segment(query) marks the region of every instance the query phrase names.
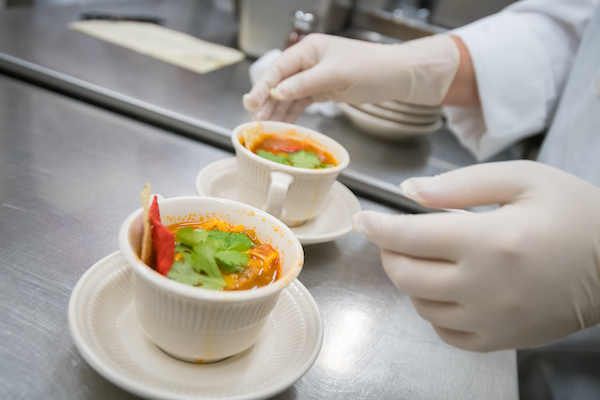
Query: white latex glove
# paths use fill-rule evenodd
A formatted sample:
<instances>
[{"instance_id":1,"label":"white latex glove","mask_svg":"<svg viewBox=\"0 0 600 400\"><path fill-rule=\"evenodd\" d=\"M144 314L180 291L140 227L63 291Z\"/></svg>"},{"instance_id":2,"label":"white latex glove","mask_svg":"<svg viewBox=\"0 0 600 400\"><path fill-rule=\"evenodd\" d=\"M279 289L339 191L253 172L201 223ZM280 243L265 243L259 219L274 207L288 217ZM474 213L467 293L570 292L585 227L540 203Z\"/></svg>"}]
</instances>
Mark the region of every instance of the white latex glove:
<instances>
[{"instance_id":1,"label":"white latex glove","mask_svg":"<svg viewBox=\"0 0 600 400\"><path fill-rule=\"evenodd\" d=\"M301 114L305 107L314 102L332 101L355 103L375 103L386 100L394 100L425 105L441 105L458 69L460 58L457 46L449 35L440 35L414 40L398 45L377 44L321 34L311 34L295 45L287 49L262 76L249 93L244 96L244 106L250 111L256 111L254 118L260 120L276 120L292 122Z\"/></svg>"},{"instance_id":2,"label":"white latex glove","mask_svg":"<svg viewBox=\"0 0 600 400\"><path fill-rule=\"evenodd\" d=\"M419 203L432 208L460 208L500 203L500 208L488 212L468 214L443 213L393 216L368 211L356 214L353 228L381 247L382 263L386 272L398 289L411 296L414 306L421 316L432 323L439 336L448 343L460 348L479 351L529 347L562 337L600 322L600 189L565 172L526 160L472 166L430 178L411 178L401 185L406 195Z\"/></svg>"}]
</instances>

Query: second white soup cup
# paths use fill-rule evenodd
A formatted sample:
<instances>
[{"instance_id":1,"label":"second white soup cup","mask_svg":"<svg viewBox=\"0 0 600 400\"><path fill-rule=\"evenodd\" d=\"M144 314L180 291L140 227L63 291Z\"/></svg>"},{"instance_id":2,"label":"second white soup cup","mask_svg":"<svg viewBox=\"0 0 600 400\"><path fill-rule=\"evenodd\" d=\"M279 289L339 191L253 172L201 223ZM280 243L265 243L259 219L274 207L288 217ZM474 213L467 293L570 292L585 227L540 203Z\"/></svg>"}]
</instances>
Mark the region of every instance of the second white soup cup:
<instances>
[{"instance_id":1,"label":"second white soup cup","mask_svg":"<svg viewBox=\"0 0 600 400\"><path fill-rule=\"evenodd\" d=\"M289 226L297 226L319 215L324 208L333 184L342 170L349 165L349 154L342 145L325 135L316 131L296 125L281 122L261 121L265 133L284 133L288 131L294 131L296 135L309 138L321 145L334 157L338 165L334 167L322 169L306 169L281 164L268 160L253 153L244 146L240 141L245 131L256 126L260 122L252 122L243 124L235 128L232 135L232 141L236 152L237 162L237 188L243 202L262 209L278 218Z\"/></svg>"}]
</instances>

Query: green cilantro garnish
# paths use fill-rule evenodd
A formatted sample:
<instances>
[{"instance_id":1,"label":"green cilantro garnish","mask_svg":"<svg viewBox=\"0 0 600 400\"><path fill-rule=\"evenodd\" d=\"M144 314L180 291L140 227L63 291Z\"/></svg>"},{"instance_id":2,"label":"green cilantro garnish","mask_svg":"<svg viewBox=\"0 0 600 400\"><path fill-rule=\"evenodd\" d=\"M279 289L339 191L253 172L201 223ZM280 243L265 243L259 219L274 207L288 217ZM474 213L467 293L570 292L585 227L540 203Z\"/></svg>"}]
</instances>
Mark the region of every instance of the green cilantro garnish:
<instances>
[{"instance_id":1,"label":"green cilantro garnish","mask_svg":"<svg viewBox=\"0 0 600 400\"><path fill-rule=\"evenodd\" d=\"M179 243L191 246L197 245L205 242L209 235L209 232L204 230L195 230L188 226L178 230L176 233L176 237Z\"/></svg>"},{"instance_id":2,"label":"green cilantro garnish","mask_svg":"<svg viewBox=\"0 0 600 400\"><path fill-rule=\"evenodd\" d=\"M262 150L258 150L257 155L266 159L282 164L287 165L291 165L291 164L288 158L288 155L284 154L278 155Z\"/></svg>"},{"instance_id":3,"label":"green cilantro garnish","mask_svg":"<svg viewBox=\"0 0 600 400\"><path fill-rule=\"evenodd\" d=\"M321 163L316 153L301 150L288 154L283 153L277 155L267 151L262 150L258 150L257 155L269 160L285 165L289 165L300 168L315 169L331 168L334 165Z\"/></svg>"},{"instance_id":4,"label":"green cilantro garnish","mask_svg":"<svg viewBox=\"0 0 600 400\"><path fill-rule=\"evenodd\" d=\"M245 233L238 233L223 232L214 230L210 231L185 227L178 230L175 235L177 241L175 249L175 253L181 253L183 260L174 262L168 277L182 283L194 286L200 286L206 289L217 290L221 289L227 285L222 277L220 269L228 273L242 272L250 259L250 255L244 252L252 247L253 243Z\"/></svg>"},{"instance_id":5,"label":"green cilantro garnish","mask_svg":"<svg viewBox=\"0 0 600 400\"><path fill-rule=\"evenodd\" d=\"M230 250L234 247L241 244L247 247L238 251L245 251L250 249L253 244L246 234L242 233L237 233L223 232L214 230L212 231L204 231L208 233L208 237L213 240L218 244L217 250Z\"/></svg>"},{"instance_id":6,"label":"green cilantro garnish","mask_svg":"<svg viewBox=\"0 0 600 400\"><path fill-rule=\"evenodd\" d=\"M215 253L215 258L221 268L230 273L233 273L242 271L245 269L244 267L250 259L250 255L247 253L243 253L238 251L232 250L228 250Z\"/></svg>"},{"instance_id":7,"label":"green cilantro garnish","mask_svg":"<svg viewBox=\"0 0 600 400\"><path fill-rule=\"evenodd\" d=\"M192 248L192 247L179 242L178 242L175 247L175 253L182 253L186 251L190 252Z\"/></svg>"},{"instance_id":8,"label":"green cilantro garnish","mask_svg":"<svg viewBox=\"0 0 600 400\"><path fill-rule=\"evenodd\" d=\"M197 286L201 285L203 288L211 290L219 290L226 286L224 279L220 276L216 278L211 277L197 273L192 266L183 260L179 260L174 262L167 276L171 279L190 286Z\"/></svg>"},{"instance_id":9,"label":"green cilantro garnish","mask_svg":"<svg viewBox=\"0 0 600 400\"><path fill-rule=\"evenodd\" d=\"M250 249L254 244L246 234L242 233L230 233L229 236L228 250L232 250L232 249L236 248L240 251L246 251ZM242 249L238 246L244 246L247 248Z\"/></svg>"},{"instance_id":10,"label":"green cilantro garnish","mask_svg":"<svg viewBox=\"0 0 600 400\"><path fill-rule=\"evenodd\" d=\"M191 251L182 253L183 259L188 263L199 273L204 273L208 276L217 278L218 277L222 277L215 259L215 249L210 243L208 244L203 244L193 247Z\"/></svg>"},{"instance_id":11,"label":"green cilantro garnish","mask_svg":"<svg viewBox=\"0 0 600 400\"><path fill-rule=\"evenodd\" d=\"M300 150L290 154L289 158L293 166L297 167L302 168L312 169L320 166L321 162L316 154L312 152L308 152L304 150Z\"/></svg>"}]
</instances>

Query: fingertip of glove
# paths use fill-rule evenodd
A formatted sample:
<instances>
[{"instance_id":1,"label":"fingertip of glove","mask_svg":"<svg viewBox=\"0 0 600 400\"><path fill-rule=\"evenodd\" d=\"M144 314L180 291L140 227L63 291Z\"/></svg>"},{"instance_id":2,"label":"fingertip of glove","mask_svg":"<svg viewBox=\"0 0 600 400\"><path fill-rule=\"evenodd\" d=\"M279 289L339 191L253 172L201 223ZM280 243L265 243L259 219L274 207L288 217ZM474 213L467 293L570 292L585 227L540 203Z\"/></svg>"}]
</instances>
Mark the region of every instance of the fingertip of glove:
<instances>
[{"instance_id":1,"label":"fingertip of glove","mask_svg":"<svg viewBox=\"0 0 600 400\"><path fill-rule=\"evenodd\" d=\"M416 200L417 200L418 196L418 192L415 183L414 179L411 178L404 181L399 185L404 195L405 196L411 199Z\"/></svg>"},{"instance_id":2,"label":"fingertip of glove","mask_svg":"<svg viewBox=\"0 0 600 400\"><path fill-rule=\"evenodd\" d=\"M249 93L248 93L243 96L242 101L243 99L243 105L246 110L251 112L255 112L259 110L260 108L258 104L257 103L256 99L252 98Z\"/></svg>"},{"instance_id":3,"label":"fingertip of glove","mask_svg":"<svg viewBox=\"0 0 600 400\"><path fill-rule=\"evenodd\" d=\"M373 231L373 226L379 226L378 218L380 218L381 213L376 212L366 210L368 211L362 211L353 215L352 222L353 231L358 234L368 236L372 235Z\"/></svg>"},{"instance_id":4,"label":"fingertip of glove","mask_svg":"<svg viewBox=\"0 0 600 400\"><path fill-rule=\"evenodd\" d=\"M363 216L363 212L359 212L359 213L354 214L352 218L352 228L355 233L360 234L364 234L366 233L366 229L365 222Z\"/></svg>"}]
</instances>

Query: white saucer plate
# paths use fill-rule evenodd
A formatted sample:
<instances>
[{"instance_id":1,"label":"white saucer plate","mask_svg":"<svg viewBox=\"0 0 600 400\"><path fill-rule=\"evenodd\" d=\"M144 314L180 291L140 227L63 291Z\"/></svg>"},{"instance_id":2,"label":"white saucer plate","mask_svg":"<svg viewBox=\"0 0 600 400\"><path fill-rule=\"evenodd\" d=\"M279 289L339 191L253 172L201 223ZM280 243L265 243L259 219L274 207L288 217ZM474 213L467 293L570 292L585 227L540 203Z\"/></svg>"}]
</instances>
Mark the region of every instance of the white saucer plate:
<instances>
[{"instance_id":1,"label":"white saucer plate","mask_svg":"<svg viewBox=\"0 0 600 400\"><path fill-rule=\"evenodd\" d=\"M335 181L325 208L321 214L315 218L306 222L300 226L290 228L303 245L322 243L335 240L352 231L352 216L356 213L361 211L361 206L356 196L340 182ZM196 189L199 195L229 199L243 202L236 189L236 178L237 165L236 158L232 157L214 162L208 165L199 172L196 179Z\"/></svg>"},{"instance_id":2,"label":"white saucer plate","mask_svg":"<svg viewBox=\"0 0 600 400\"><path fill-rule=\"evenodd\" d=\"M196 364L184 362L170 357L146 338L139 325L135 310L131 278L131 269L118 251L97 262L80 279L71 296L69 304L69 325L77 348L89 365L105 378L123 389L142 397L152 399L223 399L232 400L269 398L283 391L292 385L306 373L315 361L321 349L323 334L322 322L316 303L306 288L297 279L283 290L260 338L251 348L226 360L212 364Z\"/></svg>"},{"instance_id":3,"label":"white saucer plate","mask_svg":"<svg viewBox=\"0 0 600 400\"><path fill-rule=\"evenodd\" d=\"M441 114L441 106L428 106L420 105L405 103L394 101L384 101L376 105L386 109L393 111L407 113L415 115L422 115Z\"/></svg>"},{"instance_id":4,"label":"white saucer plate","mask_svg":"<svg viewBox=\"0 0 600 400\"><path fill-rule=\"evenodd\" d=\"M396 122L374 116L358 109L348 104L341 103L340 107L346 115L356 126L360 128L366 133L372 136L390 140L402 140L416 135L428 133L438 130L443 126L443 121L439 116L433 124L422 125L418 125Z\"/></svg>"},{"instance_id":5,"label":"white saucer plate","mask_svg":"<svg viewBox=\"0 0 600 400\"><path fill-rule=\"evenodd\" d=\"M400 123L420 125L427 125L435 123L440 117L439 113L428 115L416 115L393 111L383 108L373 104L364 104L360 105L351 105L354 107L362 111L377 117Z\"/></svg>"}]
</instances>

